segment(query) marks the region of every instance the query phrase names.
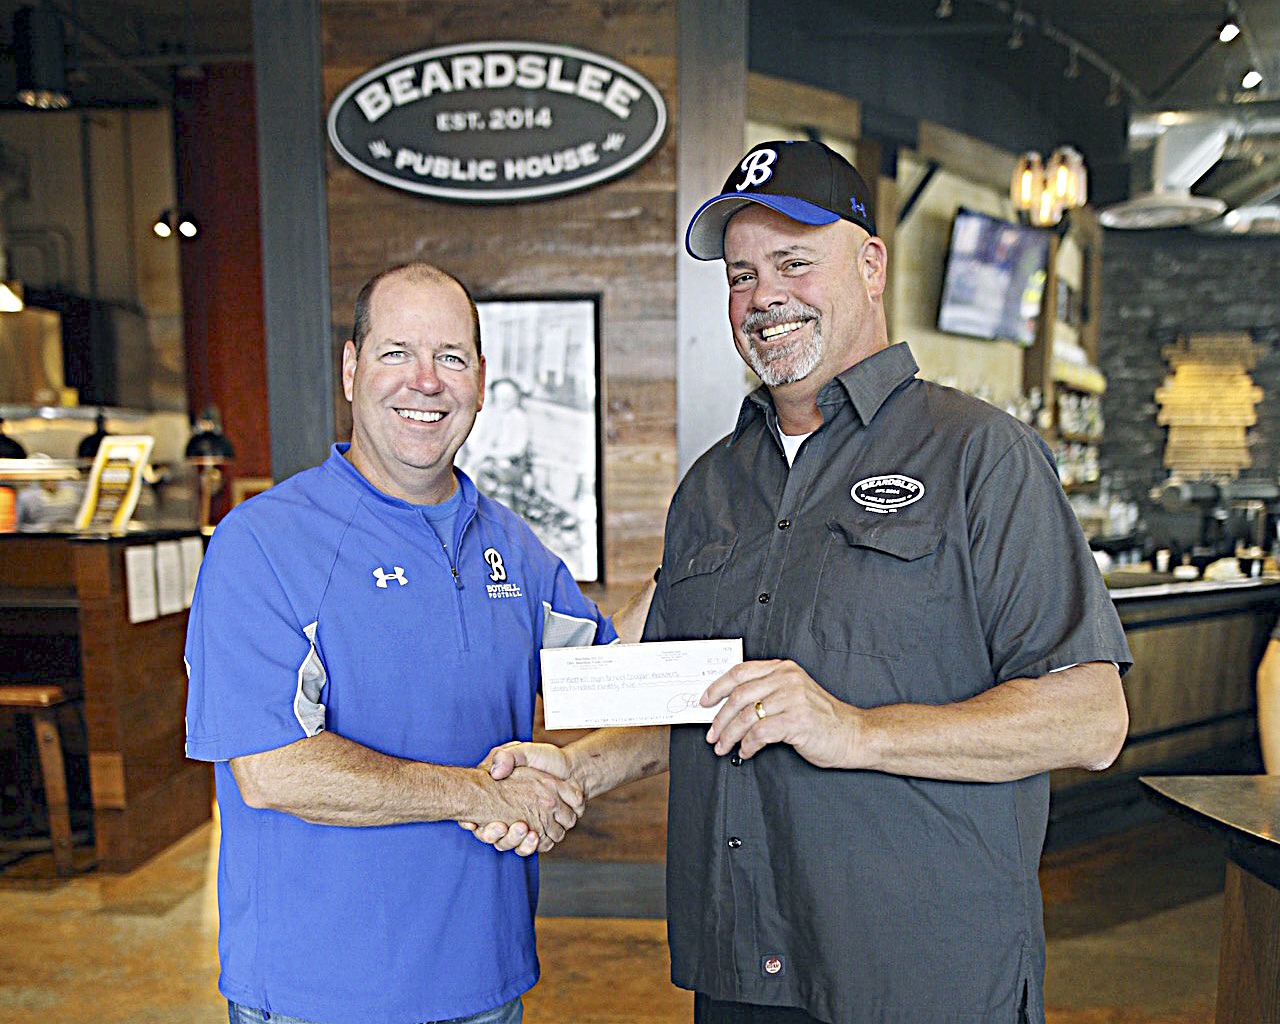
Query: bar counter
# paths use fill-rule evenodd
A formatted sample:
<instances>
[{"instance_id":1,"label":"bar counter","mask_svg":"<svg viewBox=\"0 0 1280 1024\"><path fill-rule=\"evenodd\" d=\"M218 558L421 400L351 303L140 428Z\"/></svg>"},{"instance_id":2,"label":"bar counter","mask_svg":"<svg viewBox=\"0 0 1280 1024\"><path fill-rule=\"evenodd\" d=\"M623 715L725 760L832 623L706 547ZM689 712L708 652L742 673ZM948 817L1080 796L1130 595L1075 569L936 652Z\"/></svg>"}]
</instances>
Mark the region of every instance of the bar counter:
<instances>
[{"instance_id":1,"label":"bar counter","mask_svg":"<svg viewBox=\"0 0 1280 1024\"><path fill-rule=\"evenodd\" d=\"M134 623L129 619L124 552L131 547L201 535L195 530L132 531L119 535L48 533L0 533L0 681L19 683L61 683L83 695L98 869L124 873L209 819L213 799L209 765L186 761L183 752L186 685L183 651L188 614L185 610Z\"/></svg>"},{"instance_id":2,"label":"bar counter","mask_svg":"<svg viewBox=\"0 0 1280 1024\"><path fill-rule=\"evenodd\" d=\"M1140 775L1170 771L1221 772L1262 771L1256 735L1256 669L1280 610L1280 577L1215 581L1168 581L1168 577L1133 572L1112 574L1110 591L1135 661L1124 680L1131 724L1124 748L1112 767L1100 773L1071 769L1052 772L1051 842L1068 840L1151 817L1155 813L1136 781Z\"/></svg>"}]
</instances>

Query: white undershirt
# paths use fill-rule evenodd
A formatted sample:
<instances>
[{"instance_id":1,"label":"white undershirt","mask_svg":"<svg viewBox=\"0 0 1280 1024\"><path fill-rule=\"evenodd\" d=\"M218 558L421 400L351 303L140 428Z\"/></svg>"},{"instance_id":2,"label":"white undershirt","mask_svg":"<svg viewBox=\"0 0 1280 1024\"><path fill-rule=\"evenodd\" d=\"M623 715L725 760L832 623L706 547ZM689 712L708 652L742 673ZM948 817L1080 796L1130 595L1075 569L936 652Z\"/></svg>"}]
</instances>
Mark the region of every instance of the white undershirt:
<instances>
[{"instance_id":1,"label":"white undershirt","mask_svg":"<svg viewBox=\"0 0 1280 1024\"><path fill-rule=\"evenodd\" d=\"M813 432L810 432L798 435L788 435L780 431L780 434L788 464L792 466L798 450L803 443Z\"/></svg>"}]
</instances>

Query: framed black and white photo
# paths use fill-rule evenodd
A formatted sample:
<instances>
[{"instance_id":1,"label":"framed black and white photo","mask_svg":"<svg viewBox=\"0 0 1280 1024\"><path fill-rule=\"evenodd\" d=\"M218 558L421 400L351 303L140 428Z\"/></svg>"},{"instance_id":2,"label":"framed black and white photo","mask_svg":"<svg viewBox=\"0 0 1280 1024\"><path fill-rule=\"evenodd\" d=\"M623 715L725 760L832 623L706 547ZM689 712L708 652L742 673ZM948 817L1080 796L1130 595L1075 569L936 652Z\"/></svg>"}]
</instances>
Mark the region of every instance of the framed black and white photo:
<instances>
[{"instance_id":1,"label":"framed black and white photo","mask_svg":"<svg viewBox=\"0 0 1280 1024\"><path fill-rule=\"evenodd\" d=\"M561 557L579 582L602 580L600 477L600 420L598 374L598 299L594 296L508 297L478 301L486 376L485 402L471 434L455 460L480 491L504 503L525 519L546 546Z\"/></svg>"}]
</instances>

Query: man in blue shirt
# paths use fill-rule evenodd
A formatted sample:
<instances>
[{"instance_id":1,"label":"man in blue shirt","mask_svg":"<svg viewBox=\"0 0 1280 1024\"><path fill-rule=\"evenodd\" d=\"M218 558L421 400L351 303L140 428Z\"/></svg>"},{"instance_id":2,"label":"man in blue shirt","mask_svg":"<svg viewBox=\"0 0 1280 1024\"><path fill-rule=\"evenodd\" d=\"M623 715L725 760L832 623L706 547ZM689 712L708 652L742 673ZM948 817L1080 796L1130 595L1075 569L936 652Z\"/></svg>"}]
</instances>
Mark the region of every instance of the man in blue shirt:
<instances>
[{"instance_id":1,"label":"man in blue shirt","mask_svg":"<svg viewBox=\"0 0 1280 1024\"><path fill-rule=\"evenodd\" d=\"M538 979L532 926L537 896L536 850L548 850L573 825L584 804L580 786L526 766L499 782L477 764L499 743L532 737L539 647L613 642L615 628L580 592L568 570L512 511L483 496L452 463L484 400L484 369L475 304L461 283L428 264L394 267L370 281L356 302L354 337L344 346L342 380L354 421L350 445L335 445L327 460L234 509L217 528L200 575L188 633L187 755L214 762L222 829L219 874L221 988L236 1024L264 1021L385 1024L448 1020L505 1024L521 1020L520 995ZM476 843L458 823L528 821L509 843L523 858Z\"/></svg>"}]
</instances>

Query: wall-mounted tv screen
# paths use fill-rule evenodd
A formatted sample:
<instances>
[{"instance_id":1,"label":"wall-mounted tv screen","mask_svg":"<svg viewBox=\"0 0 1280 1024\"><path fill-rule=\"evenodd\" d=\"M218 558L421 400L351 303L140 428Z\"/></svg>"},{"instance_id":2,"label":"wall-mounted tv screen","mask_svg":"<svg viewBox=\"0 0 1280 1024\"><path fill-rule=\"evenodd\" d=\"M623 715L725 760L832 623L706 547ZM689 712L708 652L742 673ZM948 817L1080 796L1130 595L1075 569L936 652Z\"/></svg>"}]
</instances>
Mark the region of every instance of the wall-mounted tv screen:
<instances>
[{"instance_id":1,"label":"wall-mounted tv screen","mask_svg":"<svg viewBox=\"0 0 1280 1024\"><path fill-rule=\"evenodd\" d=\"M1008 339L1028 347L1034 340L1045 287L1049 242L1048 232L960 208L953 224L938 319L938 330L986 339Z\"/></svg>"}]
</instances>

